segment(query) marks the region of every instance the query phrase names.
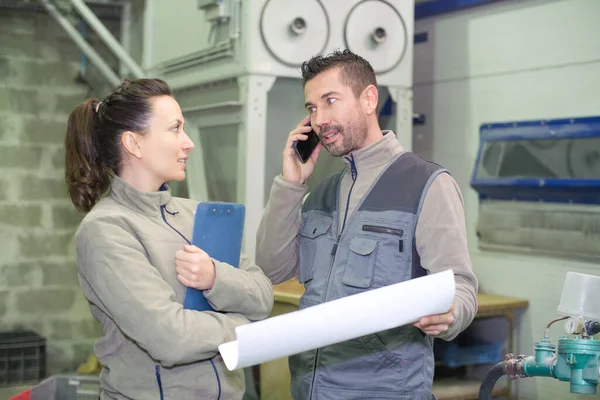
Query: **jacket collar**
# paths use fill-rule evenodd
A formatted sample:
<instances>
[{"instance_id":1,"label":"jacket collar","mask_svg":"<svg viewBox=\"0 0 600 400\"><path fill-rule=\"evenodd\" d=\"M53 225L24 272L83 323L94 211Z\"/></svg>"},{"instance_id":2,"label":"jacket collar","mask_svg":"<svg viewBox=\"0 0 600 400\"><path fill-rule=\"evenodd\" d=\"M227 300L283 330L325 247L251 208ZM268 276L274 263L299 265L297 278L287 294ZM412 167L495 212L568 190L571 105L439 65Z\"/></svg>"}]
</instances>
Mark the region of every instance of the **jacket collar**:
<instances>
[{"instance_id":1,"label":"jacket collar","mask_svg":"<svg viewBox=\"0 0 600 400\"><path fill-rule=\"evenodd\" d=\"M116 201L132 210L146 215L153 216L160 215L160 209L170 201L172 197L170 188L166 183L162 185L161 190L156 192L141 192L136 189L117 175L114 175L111 181L111 188L110 197Z\"/></svg>"},{"instance_id":2,"label":"jacket collar","mask_svg":"<svg viewBox=\"0 0 600 400\"><path fill-rule=\"evenodd\" d=\"M355 168L363 170L380 167L382 165L386 165L395 157L404 151L404 149L398 141L393 131L384 129L382 138L368 146L354 151L342 158L350 170L353 162Z\"/></svg>"}]
</instances>

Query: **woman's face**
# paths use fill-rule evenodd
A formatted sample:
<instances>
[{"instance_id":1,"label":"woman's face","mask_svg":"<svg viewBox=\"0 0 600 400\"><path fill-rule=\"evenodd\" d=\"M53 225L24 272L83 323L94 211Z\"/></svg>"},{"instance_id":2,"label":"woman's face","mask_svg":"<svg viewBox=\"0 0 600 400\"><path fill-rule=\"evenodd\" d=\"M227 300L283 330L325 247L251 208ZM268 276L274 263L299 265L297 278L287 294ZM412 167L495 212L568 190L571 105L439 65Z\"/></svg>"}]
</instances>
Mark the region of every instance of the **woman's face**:
<instances>
[{"instance_id":1,"label":"woman's face","mask_svg":"<svg viewBox=\"0 0 600 400\"><path fill-rule=\"evenodd\" d=\"M185 172L188 153L194 148L194 144L183 129L184 121L181 110L175 99L169 96L162 96L152 99L152 116L149 122L149 131L138 140L142 156L139 160L140 164L138 166L144 169L144 175L158 187L168 181L180 181L185 179Z\"/></svg>"}]
</instances>

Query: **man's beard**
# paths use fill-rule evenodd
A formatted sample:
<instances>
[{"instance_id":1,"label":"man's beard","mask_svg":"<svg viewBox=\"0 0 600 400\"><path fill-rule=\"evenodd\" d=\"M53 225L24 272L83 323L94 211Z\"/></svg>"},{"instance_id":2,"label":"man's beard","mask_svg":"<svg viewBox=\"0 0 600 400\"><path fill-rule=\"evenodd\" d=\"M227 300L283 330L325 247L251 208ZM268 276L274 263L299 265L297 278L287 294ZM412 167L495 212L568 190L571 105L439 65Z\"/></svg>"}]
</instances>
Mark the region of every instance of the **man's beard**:
<instances>
[{"instance_id":1,"label":"man's beard","mask_svg":"<svg viewBox=\"0 0 600 400\"><path fill-rule=\"evenodd\" d=\"M335 157L339 157L344 156L362 147L363 144L367 136L367 126L365 120L361 123L357 122L351 123L344 127L340 125L331 125L326 128L327 131L336 130L342 139L340 143L336 142L329 144L324 144L324 146L331 155Z\"/></svg>"}]
</instances>

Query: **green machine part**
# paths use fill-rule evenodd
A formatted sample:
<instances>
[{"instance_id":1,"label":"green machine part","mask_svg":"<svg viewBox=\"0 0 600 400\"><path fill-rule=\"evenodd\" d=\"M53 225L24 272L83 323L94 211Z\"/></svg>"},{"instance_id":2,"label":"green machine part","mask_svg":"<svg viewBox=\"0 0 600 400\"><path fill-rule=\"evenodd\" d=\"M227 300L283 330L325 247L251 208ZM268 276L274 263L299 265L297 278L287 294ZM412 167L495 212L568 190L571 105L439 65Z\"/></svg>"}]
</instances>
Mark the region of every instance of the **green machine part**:
<instances>
[{"instance_id":1,"label":"green machine part","mask_svg":"<svg viewBox=\"0 0 600 400\"><path fill-rule=\"evenodd\" d=\"M531 377L542 376L555 378L561 381L570 382L570 392L581 394L595 394L600 380L600 341L592 339L586 339L578 337L559 337L557 351L555 345L548 341L546 337L541 341L535 344L535 356L521 358L520 362L521 366L517 367L522 376Z\"/></svg>"}]
</instances>

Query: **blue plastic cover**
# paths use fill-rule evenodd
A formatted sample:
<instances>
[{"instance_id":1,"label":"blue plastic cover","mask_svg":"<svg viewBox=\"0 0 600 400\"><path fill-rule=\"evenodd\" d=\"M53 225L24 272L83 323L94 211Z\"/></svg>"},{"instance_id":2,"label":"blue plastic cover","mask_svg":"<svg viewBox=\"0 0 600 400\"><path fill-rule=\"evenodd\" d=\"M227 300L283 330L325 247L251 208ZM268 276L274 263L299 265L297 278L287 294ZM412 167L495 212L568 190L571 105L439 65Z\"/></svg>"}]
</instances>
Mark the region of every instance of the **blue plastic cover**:
<instances>
[{"instance_id":1,"label":"blue plastic cover","mask_svg":"<svg viewBox=\"0 0 600 400\"><path fill-rule=\"evenodd\" d=\"M489 199L600 204L600 116L579 118L482 124L480 128L480 144L470 186L479 193L481 199Z\"/></svg>"}]
</instances>

